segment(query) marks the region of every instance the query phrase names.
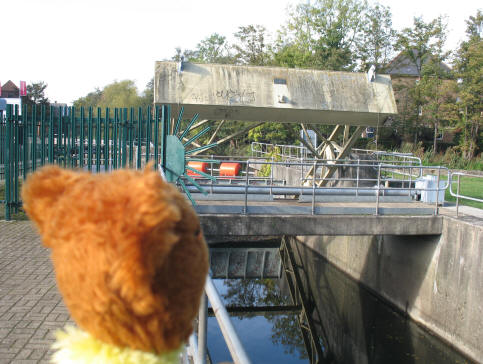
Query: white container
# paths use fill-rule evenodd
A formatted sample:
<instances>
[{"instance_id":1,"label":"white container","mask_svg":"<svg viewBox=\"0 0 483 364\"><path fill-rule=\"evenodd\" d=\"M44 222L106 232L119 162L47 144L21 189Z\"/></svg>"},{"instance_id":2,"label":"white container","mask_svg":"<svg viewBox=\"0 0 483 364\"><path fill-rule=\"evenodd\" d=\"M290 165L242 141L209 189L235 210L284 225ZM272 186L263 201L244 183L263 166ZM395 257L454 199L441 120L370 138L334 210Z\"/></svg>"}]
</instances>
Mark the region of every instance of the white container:
<instances>
[{"instance_id":1,"label":"white container","mask_svg":"<svg viewBox=\"0 0 483 364\"><path fill-rule=\"evenodd\" d=\"M444 203L445 193L444 186L445 188L445 181L440 180L439 185L440 191L432 190L437 188L437 183L438 177L433 175L426 175L416 180L415 186L416 190L419 190L420 197L422 202L431 203L435 203L437 198L437 192L439 192L438 199L438 203L442 204Z\"/></svg>"}]
</instances>

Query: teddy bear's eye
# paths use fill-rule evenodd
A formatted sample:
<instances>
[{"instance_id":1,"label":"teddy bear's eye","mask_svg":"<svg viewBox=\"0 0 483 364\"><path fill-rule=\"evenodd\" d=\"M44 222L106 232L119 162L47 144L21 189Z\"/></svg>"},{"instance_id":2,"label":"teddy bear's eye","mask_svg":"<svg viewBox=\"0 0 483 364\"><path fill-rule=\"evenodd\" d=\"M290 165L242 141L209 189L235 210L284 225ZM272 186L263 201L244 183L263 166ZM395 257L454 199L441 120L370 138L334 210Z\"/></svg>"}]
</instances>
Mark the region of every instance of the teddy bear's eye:
<instances>
[{"instance_id":1,"label":"teddy bear's eye","mask_svg":"<svg viewBox=\"0 0 483 364\"><path fill-rule=\"evenodd\" d=\"M200 229L197 229L194 234L197 238L199 236L201 232Z\"/></svg>"}]
</instances>

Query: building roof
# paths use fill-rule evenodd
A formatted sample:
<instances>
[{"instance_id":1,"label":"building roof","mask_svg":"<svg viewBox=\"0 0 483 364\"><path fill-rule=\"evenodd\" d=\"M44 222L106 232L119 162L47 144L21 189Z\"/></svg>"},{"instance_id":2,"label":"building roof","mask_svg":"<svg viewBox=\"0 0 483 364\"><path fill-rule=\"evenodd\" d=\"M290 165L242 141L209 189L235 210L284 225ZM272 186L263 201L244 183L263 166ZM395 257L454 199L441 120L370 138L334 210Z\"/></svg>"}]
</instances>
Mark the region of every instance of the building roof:
<instances>
[{"instance_id":1,"label":"building roof","mask_svg":"<svg viewBox=\"0 0 483 364\"><path fill-rule=\"evenodd\" d=\"M2 89L2 91L6 91L19 92L19 88L10 80L9 80L1 87Z\"/></svg>"},{"instance_id":2,"label":"building roof","mask_svg":"<svg viewBox=\"0 0 483 364\"><path fill-rule=\"evenodd\" d=\"M416 60L416 63L406 54L403 52L399 53L395 58L380 71L386 74L402 76L406 76L419 77L420 75L419 70L420 66L421 58L417 56L417 50L413 50L414 59ZM441 61L440 66L444 71L449 72L451 68L443 62ZM429 61L430 57L428 57L422 62L426 63Z\"/></svg>"}]
</instances>

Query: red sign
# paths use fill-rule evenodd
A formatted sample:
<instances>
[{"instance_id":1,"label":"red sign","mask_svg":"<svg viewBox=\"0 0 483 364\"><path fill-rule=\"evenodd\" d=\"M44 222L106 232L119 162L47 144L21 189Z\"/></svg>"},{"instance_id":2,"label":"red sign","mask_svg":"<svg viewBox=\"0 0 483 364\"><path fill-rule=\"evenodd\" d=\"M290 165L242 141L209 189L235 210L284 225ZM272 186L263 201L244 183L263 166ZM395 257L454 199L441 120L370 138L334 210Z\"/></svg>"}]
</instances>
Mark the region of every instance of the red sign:
<instances>
[{"instance_id":1,"label":"red sign","mask_svg":"<svg viewBox=\"0 0 483 364\"><path fill-rule=\"evenodd\" d=\"M20 81L20 96L26 96L27 94L26 86L26 82L24 81Z\"/></svg>"}]
</instances>

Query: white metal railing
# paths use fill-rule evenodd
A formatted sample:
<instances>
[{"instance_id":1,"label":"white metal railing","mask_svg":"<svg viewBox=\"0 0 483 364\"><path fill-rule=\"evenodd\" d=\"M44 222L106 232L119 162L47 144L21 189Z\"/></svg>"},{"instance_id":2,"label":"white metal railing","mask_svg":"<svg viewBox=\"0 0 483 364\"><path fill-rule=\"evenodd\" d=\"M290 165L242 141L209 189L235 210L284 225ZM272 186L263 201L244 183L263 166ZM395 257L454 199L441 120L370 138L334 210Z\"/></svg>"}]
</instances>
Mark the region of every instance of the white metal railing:
<instances>
[{"instance_id":1,"label":"white metal railing","mask_svg":"<svg viewBox=\"0 0 483 364\"><path fill-rule=\"evenodd\" d=\"M261 158L269 156L274 156L279 157L283 160L288 160L292 159L303 160L307 159L309 155L313 155L307 148L303 146L289 145L283 145L266 143L256 142L251 142L251 152L252 156Z\"/></svg>"},{"instance_id":2,"label":"white metal railing","mask_svg":"<svg viewBox=\"0 0 483 364\"><path fill-rule=\"evenodd\" d=\"M244 175L233 177L222 177L215 183L202 178L197 179L200 185L212 194L244 194L244 214L248 213L247 204L249 194L274 196L301 195L311 195L312 201L312 214L315 214L315 196L324 195L364 196L374 196L376 200L375 207L375 215L379 214L379 202L380 196L406 196L414 198L420 196L422 192L431 193L436 192L436 197L430 202L434 202L434 214L439 214L439 204L444 201L439 197L440 192L446 190L449 184L448 179L444 179L450 174L448 168L439 166L429 166L392 164L372 161L371 163L356 161L344 162L329 160L315 160L311 162L300 162L242 161L231 160L243 165ZM286 180L275 177L273 171L278 166L291 167L294 173L300 173L299 178L294 178L298 183L288 184ZM324 170L349 168L356 169L356 177L319 177ZM260 178L252 178L247 171L256 166L259 170L261 165L270 165L270 176L265 177L264 183L260 183ZM413 179L413 170L418 171L417 175L423 176L427 170L437 174L434 178L434 183L430 180ZM364 169L370 169L376 173L369 177L362 177L360 172ZM186 182L189 193L198 192L197 187ZM304 173L312 169L317 172L307 178ZM331 186L329 182L337 182L347 184L343 186L336 185ZM390 178L389 175L394 176L395 170L400 174L400 178ZM324 180L325 186L317 186ZM416 187L416 182L420 182L420 186ZM397 184L397 187L391 185Z\"/></svg>"},{"instance_id":3,"label":"white metal railing","mask_svg":"<svg viewBox=\"0 0 483 364\"><path fill-rule=\"evenodd\" d=\"M198 341L193 333L189 340L188 352L192 359L194 364L206 364L207 350L207 298L210 303L232 358L236 364L250 364L251 362L243 347L243 346L234 328L228 313L216 289L210 276L208 276L205 285L206 298L203 294L200 306L198 320Z\"/></svg>"},{"instance_id":4,"label":"white metal railing","mask_svg":"<svg viewBox=\"0 0 483 364\"><path fill-rule=\"evenodd\" d=\"M279 157L282 161L293 160L300 160L313 159L314 157L311 151L304 146L275 144L256 142L251 142L251 153L252 157L265 158L272 156L273 157ZM421 159L415 156L411 153L392 152L376 150L362 149L352 148L351 150L359 154L366 154L372 156L371 161L372 159L381 160L390 160L395 162L399 162L403 164L410 163L417 165L421 165Z\"/></svg>"},{"instance_id":5,"label":"white metal railing","mask_svg":"<svg viewBox=\"0 0 483 364\"><path fill-rule=\"evenodd\" d=\"M483 175L479 175L461 172L449 172L449 187L450 195L456 198L456 215L459 216L459 200L460 198L483 203L483 199L467 196L460 194L460 177L483 178ZM456 193L452 190L452 186L455 181L454 180L454 176L457 176L457 189Z\"/></svg>"}]
</instances>

